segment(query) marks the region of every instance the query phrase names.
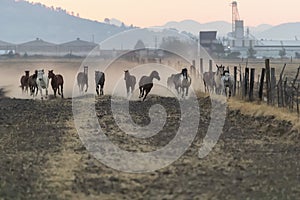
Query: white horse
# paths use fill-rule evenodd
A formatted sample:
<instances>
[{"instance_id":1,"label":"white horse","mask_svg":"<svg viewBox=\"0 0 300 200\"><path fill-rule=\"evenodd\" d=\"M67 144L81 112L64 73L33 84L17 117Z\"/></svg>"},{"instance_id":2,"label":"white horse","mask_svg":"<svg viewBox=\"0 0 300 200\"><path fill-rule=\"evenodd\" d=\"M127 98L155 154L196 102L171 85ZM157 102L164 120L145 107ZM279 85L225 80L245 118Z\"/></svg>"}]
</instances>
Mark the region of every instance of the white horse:
<instances>
[{"instance_id":1,"label":"white horse","mask_svg":"<svg viewBox=\"0 0 300 200\"><path fill-rule=\"evenodd\" d=\"M46 91L46 99L48 96L48 92L49 80L48 75L45 74L44 70L38 70L37 75L36 83L39 91L40 91L41 97L42 100L43 98L42 89L45 89Z\"/></svg>"},{"instance_id":2,"label":"white horse","mask_svg":"<svg viewBox=\"0 0 300 200\"><path fill-rule=\"evenodd\" d=\"M191 84L192 79L191 78L188 74L187 70L188 69L184 68L181 73L175 74L171 76L171 79L173 79L173 83L178 93L182 95L182 99L184 96L188 96L188 91Z\"/></svg>"},{"instance_id":3,"label":"white horse","mask_svg":"<svg viewBox=\"0 0 300 200\"><path fill-rule=\"evenodd\" d=\"M216 93L219 94L227 96L227 92L228 94L228 96L231 97L232 89L233 91L233 86L234 78L230 75L229 70L230 69L225 70L225 66L222 65L220 66L217 65L217 71L215 75L216 89ZM228 89L228 93L227 91Z\"/></svg>"},{"instance_id":4,"label":"white horse","mask_svg":"<svg viewBox=\"0 0 300 200\"><path fill-rule=\"evenodd\" d=\"M229 73L229 71L224 71L223 75L221 79L222 85L223 90L222 91L225 96L227 96L227 88L228 90L228 96L231 97L231 95L233 88L234 84L232 83L234 83L234 79Z\"/></svg>"}]
</instances>

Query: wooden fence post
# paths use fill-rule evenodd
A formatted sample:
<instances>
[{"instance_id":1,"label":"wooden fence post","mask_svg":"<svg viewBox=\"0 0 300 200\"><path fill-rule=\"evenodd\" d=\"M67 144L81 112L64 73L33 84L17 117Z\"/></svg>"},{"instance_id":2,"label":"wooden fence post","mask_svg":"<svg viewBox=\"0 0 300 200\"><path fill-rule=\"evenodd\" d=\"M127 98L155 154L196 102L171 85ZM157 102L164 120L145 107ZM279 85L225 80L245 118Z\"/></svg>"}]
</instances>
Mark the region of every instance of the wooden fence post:
<instances>
[{"instance_id":1,"label":"wooden fence post","mask_svg":"<svg viewBox=\"0 0 300 200\"><path fill-rule=\"evenodd\" d=\"M212 72L212 60L209 60L209 72Z\"/></svg>"},{"instance_id":2,"label":"wooden fence post","mask_svg":"<svg viewBox=\"0 0 300 200\"><path fill-rule=\"evenodd\" d=\"M271 77L271 85L270 83L271 89L271 102L273 106L275 102L275 97L276 81L275 72L275 68L271 68L271 75L270 73Z\"/></svg>"},{"instance_id":3,"label":"wooden fence post","mask_svg":"<svg viewBox=\"0 0 300 200\"><path fill-rule=\"evenodd\" d=\"M265 68L262 68L262 70L260 78L260 82L259 93L259 97L260 101L262 101L263 95L264 80L265 74Z\"/></svg>"},{"instance_id":4,"label":"wooden fence post","mask_svg":"<svg viewBox=\"0 0 300 200\"><path fill-rule=\"evenodd\" d=\"M200 74L203 74L203 58L200 58Z\"/></svg>"},{"instance_id":5,"label":"wooden fence post","mask_svg":"<svg viewBox=\"0 0 300 200\"><path fill-rule=\"evenodd\" d=\"M283 81L283 75L286 65L286 63L285 63L280 74L278 83L277 84L277 89L278 107L284 107L284 99L283 84L282 85Z\"/></svg>"},{"instance_id":6,"label":"wooden fence post","mask_svg":"<svg viewBox=\"0 0 300 200\"><path fill-rule=\"evenodd\" d=\"M244 97L247 97L248 92L249 78L249 68L247 68L249 67L245 68L245 72L244 85Z\"/></svg>"},{"instance_id":7,"label":"wooden fence post","mask_svg":"<svg viewBox=\"0 0 300 200\"><path fill-rule=\"evenodd\" d=\"M233 88L234 86L233 91L233 96L236 96L236 92L237 82L237 66L234 66L234 84Z\"/></svg>"},{"instance_id":8,"label":"wooden fence post","mask_svg":"<svg viewBox=\"0 0 300 200\"><path fill-rule=\"evenodd\" d=\"M255 79L255 69L253 68L251 68L250 79L250 85L249 96L249 100L252 101L253 101L254 98L253 97L254 81Z\"/></svg>"},{"instance_id":9,"label":"wooden fence post","mask_svg":"<svg viewBox=\"0 0 300 200\"><path fill-rule=\"evenodd\" d=\"M296 98L297 108L297 115L299 119L299 113L300 115L299 110L299 83L298 83L296 95L297 99Z\"/></svg>"},{"instance_id":10,"label":"wooden fence post","mask_svg":"<svg viewBox=\"0 0 300 200\"><path fill-rule=\"evenodd\" d=\"M286 107L289 106L287 89L287 78L286 76L284 82L283 87L284 101L283 105L284 104Z\"/></svg>"},{"instance_id":11,"label":"wooden fence post","mask_svg":"<svg viewBox=\"0 0 300 200\"><path fill-rule=\"evenodd\" d=\"M270 60L268 59L265 60L266 74L266 85L267 89L266 87L267 91L267 103L270 104L271 102L272 93L271 88L270 72Z\"/></svg>"},{"instance_id":12,"label":"wooden fence post","mask_svg":"<svg viewBox=\"0 0 300 200\"><path fill-rule=\"evenodd\" d=\"M191 68L191 74L194 75L195 75L196 70L195 69L196 63L195 65L195 60L192 60L192 64L190 68Z\"/></svg>"},{"instance_id":13,"label":"wooden fence post","mask_svg":"<svg viewBox=\"0 0 300 200\"><path fill-rule=\"evenodd\" d=\"M243 96L244 87L242 86L244 86L243 83L243 79L242 68L240 64L239 68L240 76L239 88L239 92L240 96L244 97Z\"/></svg>"}]
</instances>

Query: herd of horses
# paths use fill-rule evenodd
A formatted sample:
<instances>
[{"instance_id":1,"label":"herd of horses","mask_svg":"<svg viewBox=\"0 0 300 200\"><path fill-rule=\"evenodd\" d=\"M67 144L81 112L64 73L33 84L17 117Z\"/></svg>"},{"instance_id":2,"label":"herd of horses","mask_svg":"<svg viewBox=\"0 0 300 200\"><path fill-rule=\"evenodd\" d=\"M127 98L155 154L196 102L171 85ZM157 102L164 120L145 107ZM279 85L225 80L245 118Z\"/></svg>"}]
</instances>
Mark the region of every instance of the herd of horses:
<instances>
[{"instance_id":1,"label":"herd of horses","mask_svg":"<svg viewBox=\"0 0 300 200\"><path fill-rule=\"evenodd\" d=\"M203 80L204 84L205 92L215 93L216 94L223 95L231 97L234 85L234 78L230 75L229 68L226 68L225 70L225 66L221 65L216 65L217 69L216 72L208 71L210 72L204 72L203 75Z\"/></svg>"},{"instance_id":2,"label":"herd of horses","mask_svg":"<svg viewBox=\"0 0 300 200\"><path fill-rule=\"evenodd\" d=\"M28 89L31 96L37 96L39 90L42 100L43 98L43 88L46 92L46 99L48 95L49 80L51 79L51 84L55 98L57 93L64 99L63 91L64 79L61 74L54 74L53 70L49 70L47 75L43 69L41 70L35 70L35 73L30 76L29 71L25 71L25 74L20 79L22 91L28 93ZM218 94L223 94L227 96L227 92L231 96L233 85L233 79L229 73L229 69L225 69L224 65L218 66L217 64L217 72L205 72L203 75L203 80L206 92L211 92L213 91ZM184 96L188 96L189 87L191 86L192 80L188 73L187 68L183 68L180 73L172 74L167 80L167 85L169 88L173 88L177 91L178 95ZM151 90L153 86L153 80L156 79L160 82L160 76L158 72L154 70L150 74L149 76L142 76L138 82L139 90L139 97L144 101ZM79 72L77 75L77 82L80 94L88 91L88 67L85 65L83 72ZM100 71L95 71L95 79L96 93L99 97L104 94L103 90L105 81L105 73ZM136 77L130 74L129 70L126 70L124 76L126 88L127 96L131 95L135 89L136 82Z\"/></svg>"},{"instance_id":3,"label":"herd of horses","mask_svg":"<svg viewBox=\"0 0 300 200\"><path fill-rule=\"evenodd\" d=\"M64 80L62 75L58 74L54 74L53 70L49 70L47 76L45 73L44 69L40 70L35 70L35 74L29 75L29 71L25 71L25 75L22 76L20 81L21 83L22 92L24 93L24 92L28 93L28 89L30 91L30 95L33 96L37 96L39 90L40 92L42 100L43 98L43 94L42 92L44 88L46 92L46 98L48 95L48 91L49 81L51 78L51 85L54 93L54 97L56 97L56 93L62 97L63 98L64 98L63 91Z\"/></svg>"}]
</instances>

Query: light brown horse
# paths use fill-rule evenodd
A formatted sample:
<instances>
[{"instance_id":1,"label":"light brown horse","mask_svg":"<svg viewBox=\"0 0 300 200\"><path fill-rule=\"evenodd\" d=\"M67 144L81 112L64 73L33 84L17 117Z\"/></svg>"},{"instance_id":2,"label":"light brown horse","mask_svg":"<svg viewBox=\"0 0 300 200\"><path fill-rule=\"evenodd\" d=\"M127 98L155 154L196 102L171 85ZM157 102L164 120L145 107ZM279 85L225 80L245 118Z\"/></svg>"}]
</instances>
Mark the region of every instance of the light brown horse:
<instances>
[{"instance_id":1,"label":"light brown horse","mask_svg":"<svg viewBox=\"0 0 300 200\"><path fill-rule=\"evenodd\" d=\"M53 70L49 70L48 73L48 78L51 79L51 85L54 92L54 97L56 97L56 91L58 91L58 94L61 95L62 98L64 98L63 93L63 85L64 83L63 76L59 74L55 75L53 72Z\"/></svg>"}]
</instances>

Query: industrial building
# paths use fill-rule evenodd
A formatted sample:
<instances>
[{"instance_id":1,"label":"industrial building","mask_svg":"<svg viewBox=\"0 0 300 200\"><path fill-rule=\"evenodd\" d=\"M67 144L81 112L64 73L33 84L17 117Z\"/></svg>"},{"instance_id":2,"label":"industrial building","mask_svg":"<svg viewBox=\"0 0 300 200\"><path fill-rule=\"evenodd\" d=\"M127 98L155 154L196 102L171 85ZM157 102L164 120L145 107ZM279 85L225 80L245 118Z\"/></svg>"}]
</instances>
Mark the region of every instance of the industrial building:
<instances>
[{"instance_id":1,"label":"industrial building","mask_svg":"<svg viewBox=\"0 0 300 200\"><path fill-rule=\"evenodd\" d=\"M237 52L241 53L239 57L245 57L243 58L249 57L248 52L251 47L255 52L255 58L271 58L296 57L296 55L300 54L300 41L296 40L287 40L283 41L275 40L257 40L250 32L248 28L245 31L244 21L240 19L236 0L231 3L232 9L232 32L228 33L227 40L223 44L227 52Z\"/></svg>"}]
</instances>

